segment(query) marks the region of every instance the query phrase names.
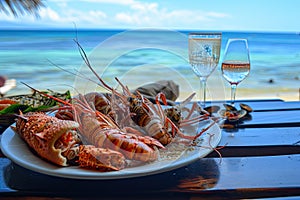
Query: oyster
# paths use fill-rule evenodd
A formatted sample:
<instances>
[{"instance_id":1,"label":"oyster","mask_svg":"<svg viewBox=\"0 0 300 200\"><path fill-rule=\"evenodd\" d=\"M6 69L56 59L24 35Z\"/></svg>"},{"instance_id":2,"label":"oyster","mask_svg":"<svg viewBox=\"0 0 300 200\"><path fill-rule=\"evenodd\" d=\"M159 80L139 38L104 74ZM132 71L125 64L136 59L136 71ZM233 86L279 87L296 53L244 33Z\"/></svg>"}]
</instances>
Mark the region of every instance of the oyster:
<instances>
[{"instance_id":1,"label":"oyster","mask_svg":"<svg viewBox=\"0 0 300 200\"><path fill-rule=\"evenodd\" d=\"M253 111L253 110L249 105L242 103L240 103L241 110L242 109L247 111L247 113L249 113Z\"/></svg>"},{"instance_id":2,"label":"oyster","mask_svg":"<svg viewBox=\"0 0 300 200\"><path fill-rule=\"evenodd\" d=\"M231 111L237 111L237 109L233 106L229 104L223 104L223 106L224 106L226 110Z\"/></svg>"},{"instance_id":3,"label":"oyster","mask_svg":"<svg viewBox=\"0 0 300 200\"><path fill-rule=\"evenodd\" d=\"M210 106L206 107L203 109L210 113L215 113L219 111L220 109L220 107L218 106Z\"/></svg>"}]
</instances>

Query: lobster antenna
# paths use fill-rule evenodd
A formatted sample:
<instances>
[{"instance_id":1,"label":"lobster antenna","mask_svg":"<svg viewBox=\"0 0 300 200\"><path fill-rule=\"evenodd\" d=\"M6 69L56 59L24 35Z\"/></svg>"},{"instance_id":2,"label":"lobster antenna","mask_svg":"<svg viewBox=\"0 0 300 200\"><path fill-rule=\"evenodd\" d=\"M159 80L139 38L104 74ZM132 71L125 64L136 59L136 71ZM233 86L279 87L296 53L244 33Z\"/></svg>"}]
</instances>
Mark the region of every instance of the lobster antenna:
<instances>
[{"instance_id":1,"label":"lobster antenna","mask_svg":"<svg viewBox=\"0 0 300 200\"><path fill-rule=\"evenodd\" d=\"M74 39L75 42L78 46L80 54L82 58L88 67L98 79L103 85L105 87L112 91L113 90L110 86L106 84L96 72L91 65L85 52L83 48L76 39L75 41Z\"/></svg>"},{"instance_id":2,"label":"lobster antenna","mask_svg":"<svg viewBox=\"0 0 300 200\"><path fill-rule=\"evenodd\" d=\"M43 95L47 97L55 100L65 105L72 106L72 104L63 100L59 98L55 97L52 96L47 94L47 93L40 91L34 88L23 82L20 82L31 89L36 92L38 92L38 93Z\"/></svg>"},{"instance_id":3,"label":"lobster antenna","mask_svg":"<svg viewBox=\"0 0 300 200\"><path fill-rule=\"evenodd\" d=\"M105 89L108 89L106 88L102 85L98 83L98 82L91 79L80 72L78 70L74 69L77 73L77 74L71 71L67 70L56 64L51 61L52 60L47 59L48 61L49 62L54 66L58 68L63 71L78 77L84 79L85 79L96 84Z\"/></svg>"}]
</instances>

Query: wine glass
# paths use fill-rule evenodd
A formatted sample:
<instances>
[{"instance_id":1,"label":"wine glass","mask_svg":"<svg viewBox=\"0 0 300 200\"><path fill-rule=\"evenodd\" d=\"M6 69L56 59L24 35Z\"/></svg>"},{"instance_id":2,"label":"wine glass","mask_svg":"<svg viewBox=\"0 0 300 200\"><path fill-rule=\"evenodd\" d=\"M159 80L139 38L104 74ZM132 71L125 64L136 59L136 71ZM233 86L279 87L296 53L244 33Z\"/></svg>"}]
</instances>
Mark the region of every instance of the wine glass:
<instances>
[{"instance_id":1,"label":"wine glass","mask_svg":"<svg viewBox=\"0 0 300 200\"><path fill-rule=\"evenodd\" d=\"M250 69L250 62L248 44L247 39L242 39L236 38L238 39L229 39L227 43L223 59L222 66L222 74L225 79L231 84L231 105L234 106L235 101L236 91L237 85L249 75Z\"/></svg>"},{"instance_id":2,"label":"wine glass","mask_svg":"<svg viewBox=\"0 0 300 200\"><path fill-rule=\"evenodd\" d=\"M222 34L220 33L189 33L188 41L189 47L188 45L189 53L189 61L195 74L200 78L200 80L203 92L202 93L202 101L201 105L204 109L206 101L206 85L207 79L215 69L219 63L220 51L221 42Z\"/></svg>"}]
</instances>

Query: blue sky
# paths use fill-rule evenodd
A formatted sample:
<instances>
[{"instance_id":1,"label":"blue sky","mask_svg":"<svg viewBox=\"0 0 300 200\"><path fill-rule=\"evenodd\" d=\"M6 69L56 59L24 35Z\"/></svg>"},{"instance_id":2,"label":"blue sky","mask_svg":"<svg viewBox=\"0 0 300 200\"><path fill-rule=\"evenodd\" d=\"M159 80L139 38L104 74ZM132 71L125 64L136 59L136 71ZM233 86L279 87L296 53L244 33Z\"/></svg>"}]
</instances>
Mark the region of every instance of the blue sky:
<instances>
[{"instance_id":1,"label":"blue sky","mask_svg":"<svg viewBox=\"0 0 300 200\"><path fill-rule=\"evenodd\" d=\"M53 28L74 28L74 22L78 28L95 28L99 29L114 28L130 29L135 28L158 28L200 30L216 30L239 31L285 31L300 32L300 14L299 10L300 6L300 1L296 0L194 0L152 0L83 0L45 0L45 7L40 10L40 18L37 19L29 15L22 16L18 18L0 13L0 29L7 28L18 28L23 29L52 27Z\"/></svg>"}]
</instances>

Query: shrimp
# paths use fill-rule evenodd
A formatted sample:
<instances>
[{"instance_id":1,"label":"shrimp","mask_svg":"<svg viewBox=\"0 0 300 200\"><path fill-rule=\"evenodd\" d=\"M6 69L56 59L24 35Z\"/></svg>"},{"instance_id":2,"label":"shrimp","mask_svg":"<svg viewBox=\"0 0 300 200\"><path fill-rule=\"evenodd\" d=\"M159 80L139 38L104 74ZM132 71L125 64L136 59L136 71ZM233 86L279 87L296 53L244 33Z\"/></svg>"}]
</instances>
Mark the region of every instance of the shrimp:
<instances>
[{"instance_id":1,"label":"shrimp","mask_svg":"<svg viewBox=\"0 0 300 200\"><path fill-rule=\"evenodd\" d=\"M138 136L132 133L129 133L123 130L116 124L114 120L100 112L96 112L91 109L86 103L84 98L80 98L77 102L74 103L75 120L80 124L79 131L87 141L97 147L108 148L117 151L121 152L127 159L131 159L145 162L150 161L155 161L158 157L158 148L165 148L160 142L153 138L146 136Z\"/></svg>"}]
</instances>

